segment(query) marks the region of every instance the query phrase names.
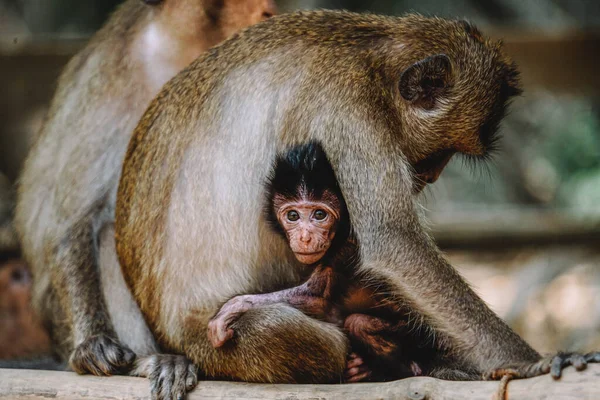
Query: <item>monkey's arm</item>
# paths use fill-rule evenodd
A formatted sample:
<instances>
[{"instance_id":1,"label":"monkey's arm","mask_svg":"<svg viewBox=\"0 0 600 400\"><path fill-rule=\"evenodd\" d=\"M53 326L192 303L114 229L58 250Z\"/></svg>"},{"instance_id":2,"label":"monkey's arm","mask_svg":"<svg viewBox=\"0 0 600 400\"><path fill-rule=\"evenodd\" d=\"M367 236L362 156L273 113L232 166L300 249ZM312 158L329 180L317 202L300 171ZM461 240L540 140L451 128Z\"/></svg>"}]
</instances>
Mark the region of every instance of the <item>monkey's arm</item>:
<instances>
[{"instance_id":1,"label":"monkey's arm","mask_svg":"<svg viewBox=\"0 0 600 400\"><path fill-rule=\"evenodd\" d=\"M74 350L68 362L75 372L82 373L91 373L95 375L110 375L125 372L130 367L135 358L135 354L119 342L109 317L103 297L97 292L100 285L97 259L95 254L93 224L91 219L84 218L71 228L68 238L75 237L79 240L63 240L55 249L56 257L51 257L50 267L53 282L64 310L69 310L73 332Z\"/></svg>"},{"instance_id":2,"label":"monkey's arm","mask_svg":"<svg viewBox=\"0 0 600 400\"><path fill-rule=\"evenodd\" d=\"M337 168L336 174L345 197L355 233L360 244L361 256L360 270L368 276L380 279L389 284L393 292L411 306L436 333L440 344L451 351L451 355L470 370L483 374L485 378L496 378L510 372L517 377L528 377L551 372L554 377L559 377L561 369L571 364L581 369L589 362L600 362L599 353L585 355L560 354L544 359L520 337L482 301L443 256L433 241L423 228L413 198L413 176L401 152L392 145L394 136L380 141L367 140L376 136L372 131L353 135L351 141L344 137L345 146L334 146L326 151ZM365 160L369 161L366 169Z\"/></svg>"},{"instance_id":3,"label":"monkey's arm","mask_svg":"<svg viewBox=\"0 0 600 400\"><path fill-rule=\"evenodd\" d=\"M334 143L333 139L323 140L324 147L336 171L360 248L361 264L358 270L367 276L379 279L388 284L394 294L402 298L435 330L445 347L452 349L457 357L482 372L514 363L540 361L540 355L535 351L486 306L442 255L435 244L423 228L413 199L413 179L410 167L405 161L400 149L394 145L397 138L390 133L390 137L372 140L383 135L373 132L359 132L352 135L337 137L338 145L327 147L326 143ZM350 121L367 130L376 129L356 121Z\"/></svg>"},{"instance_id":4,"label":"monkey's arm","mask_svg":"<svg viewBox=\"0 0 600 400\"><path fill-rule=\"evenodd\" d=\"M303 284L292 288L270 293L250 295L243 295L237 296L226 302L208 324L208 337L215 348L221 347L233 337L234 333L232 326L246 311L256 307L278 303L286 303L310 316L340 325L341 320L338 310L331 303L332 293L336 282L335 273L331 267L317 266L307 281Z\"/></svg>"}]
</instances>

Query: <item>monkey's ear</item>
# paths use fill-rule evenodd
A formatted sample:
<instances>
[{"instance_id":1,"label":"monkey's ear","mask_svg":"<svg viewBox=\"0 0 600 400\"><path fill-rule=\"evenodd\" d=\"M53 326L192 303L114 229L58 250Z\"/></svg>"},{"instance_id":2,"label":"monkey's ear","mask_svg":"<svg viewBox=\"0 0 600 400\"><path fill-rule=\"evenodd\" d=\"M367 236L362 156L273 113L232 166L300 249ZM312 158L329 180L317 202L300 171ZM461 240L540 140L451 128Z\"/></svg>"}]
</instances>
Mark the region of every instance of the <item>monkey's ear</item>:
<instances>
[{"instance_id":1,"label":"monkey's ear","mask_svg":"<svg viewBox=\"0 0 600 400\"><path fill-rule=\"evenodd\" d=\"M142 0L143 3L150 5L155 5L159 4L163 2L163 0Z\"/></svg>"},{"instance_id":2,"label":"monkey's ear","mask_svg":"<svg viewBox=\"0 0 600 400\"><path fill-rule=\"evenodd\" d=\"M452 77L452 66L449 58L444 54L439 54L421 60L407 68L401 75L399 86L401 96L409 102L422 104L424 107L431 108L435 103L435 99L441 95L449 85Z\"/></svg>"}]
</instances>

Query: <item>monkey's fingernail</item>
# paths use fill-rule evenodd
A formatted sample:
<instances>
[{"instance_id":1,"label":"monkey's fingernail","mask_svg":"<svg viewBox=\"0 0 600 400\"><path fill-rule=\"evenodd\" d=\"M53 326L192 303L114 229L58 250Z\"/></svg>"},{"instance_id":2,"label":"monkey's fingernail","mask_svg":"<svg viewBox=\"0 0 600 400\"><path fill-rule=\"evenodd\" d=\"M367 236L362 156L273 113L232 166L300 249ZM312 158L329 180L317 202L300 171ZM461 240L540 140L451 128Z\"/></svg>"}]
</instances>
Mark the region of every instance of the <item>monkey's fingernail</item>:
<instances>
[{"instance_id":1,"label":"monkey's fingernail","mask_svg":"<svg viewBox=\"0 0 600 400\"><path fill-rule=\"evenodd\" d=\"M368 371L366 372L352 376L353 377L348 378L348 382L350 382L354 383L359 382L365 379L370 375L370 371Z\"/></svg>"}]
</instances>

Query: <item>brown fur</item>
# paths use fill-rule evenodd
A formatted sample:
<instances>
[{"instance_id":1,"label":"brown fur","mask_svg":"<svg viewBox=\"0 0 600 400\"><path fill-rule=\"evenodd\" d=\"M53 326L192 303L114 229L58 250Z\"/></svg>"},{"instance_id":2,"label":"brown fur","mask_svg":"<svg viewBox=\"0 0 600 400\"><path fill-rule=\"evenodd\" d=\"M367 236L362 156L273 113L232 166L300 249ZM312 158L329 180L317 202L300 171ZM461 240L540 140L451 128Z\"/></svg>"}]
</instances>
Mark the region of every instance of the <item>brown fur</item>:
<instances>
[{"instance_id":1,"label":"brown fur","mask_svg":"<svg viewBox=\"0 0 600 400\"><path fill-rule=\"evenodd\" d=\"M131 366L133 354L129 348L141 355L156 352L156 346L123 281L115 255L112 235L116 192L122 160L132 131L150 101L164 83L203 52L242 28L262 20L275 12L272 0L166 0L150 6L139 0L127 0L81 52L72 59L64 70L45 122L27 160L20 180L16 222L26 258L31 265L35 280L33 295L34 307L51 330L55 351L64 359L70 358L70 366L80 373L109 374L122 372ZM109 315L120 312L116 319Z\"/></svg>"},{"instance_id":2,"label":"brown fur","mask_svg":"<svg viewBox=\"0 0 600 400\"><path fill-rule=\"evenodd\" d=\"M249 29L206 54L170 82L154 100L135 130L125 159L116 214L117 249L123 270L135 298L161 345L189 356L208 376L270 381L299 381L291 372L298 358L315 366L301 381L327 381L342 373L345 346L329 345L329 362L321 363L320 343L340 343L335 335L306 325L301 314L284 309L246 320L243 328L255 333L254 339L241 335L234 347L238 362L249 364L231 371L228 366L230 353L210 350L205 331L209 319L224 301L239 294L268 292L275 288L296 286L300 280L285 242L270 231L261 217L263 182L277 153L313 139L321 143L335 171L360 248L360 272L373 281L383 281L391 290L391 300L406 304L435 331L440 344L471 369L480 372L514 362L533 363L541 357L493 313L450 266L422 227L412 195L419 179L434 181L449 157L441 154L460 152L476 156L485 155L493 143L497 123L510 96L518 92L517 72L498 44L487 41L465 22L413 16L398 18L327 11L298 13L277 17ZM270 357L250 341L274 340ZM312 328L321 342L315 343L312 335L272 337ZM276 343L287 338L298 342L293 357L285 356L289 345ZM254 329L267 321L273 331ZM276 380L268 371L285 371ZM425 84L427 76L435 76L438 81ZM409 85L399 89L401 80Z\"/></svg>"}]
</instances>

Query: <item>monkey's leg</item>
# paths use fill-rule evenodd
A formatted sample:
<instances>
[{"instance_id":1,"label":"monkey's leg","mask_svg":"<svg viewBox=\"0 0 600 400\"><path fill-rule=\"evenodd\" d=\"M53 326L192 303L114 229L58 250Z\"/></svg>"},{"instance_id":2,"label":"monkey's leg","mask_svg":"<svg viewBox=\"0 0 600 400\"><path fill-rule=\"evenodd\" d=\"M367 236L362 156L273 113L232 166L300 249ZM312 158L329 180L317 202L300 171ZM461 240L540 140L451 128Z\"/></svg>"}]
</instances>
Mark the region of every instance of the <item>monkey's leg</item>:
<instances>
[{"instance_id":1,"label":"monkey's leg","mask_svg":"<svg viewBox=\"0 0 600 400\"><path fill-rule=\"evenodd\" d=\"M189 343L183 350L188 357L198 365L202 373L211 378L232 379L253 382L280 383L325 383L341 382L346 363L348 351L348 341L343 332L334 325L308 317L300 311L286 304L276 304L252 308L242 315L232 326L236 333L235 337L225 346L215 349L210 342L207 335L208 315L196 314L189 316L185 322L185 336L181 343Z\"/></svg>"},{"instance_id":2,"label":"monkey's leg","mask_svg":"<svg viewBox=\"0 0 600 400\"><path fill-rule=\"evenodd\" d=\"M83 219L68 232L55 250L55 257L51 257L50 268L52 268L53 285L56 289L62 308L67 311L71 324L74 348L68 363L76 373L90 373L96 375L110 375L124 372L129 369L136 355L128 348L120 344L112 326L100 288L100 282L96 252L97 238L92 224L93 218Z\"/></svg>"},{"instance_id":3,"label":"monkey's leg","mask_svg":"<svg viewBox=\"0 0 600 400\"><path fill-rule=\"evenodd\" d=\"M114 225L108 222L99 232L98 262L101 267L100 273L102 292L113 329L120 341L130 347L138 357L129 375L144 377L150 379L152 399L165 399L184 398L185 394L197 385L197 367L183 355L157 354L159 350L150 331L145 323L144 319L124 280L119 262L116 255Z\"/></svg>"},{"instance_id":4,"label":"monkey's leg","mask_svg":"<svg viewBox=\"0 0 600 400\"><path fill-rule=\"evenodd\" d=\"M246 312L252 308L279 303L286 303L313 317L325 320L331 323L341 323L340 313L330 302L336 278L333 269L329 267L317 266L306 283L299 286L271 293L252 295L246 295L236 296L223 305L219 311L211 320L208 325L208 337L215 348L222 346L234 336L233 324Z\"/></svg>"}]
</instances>

